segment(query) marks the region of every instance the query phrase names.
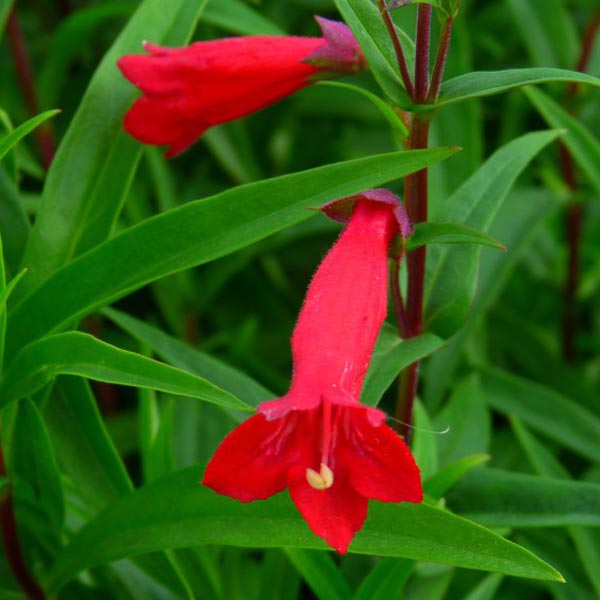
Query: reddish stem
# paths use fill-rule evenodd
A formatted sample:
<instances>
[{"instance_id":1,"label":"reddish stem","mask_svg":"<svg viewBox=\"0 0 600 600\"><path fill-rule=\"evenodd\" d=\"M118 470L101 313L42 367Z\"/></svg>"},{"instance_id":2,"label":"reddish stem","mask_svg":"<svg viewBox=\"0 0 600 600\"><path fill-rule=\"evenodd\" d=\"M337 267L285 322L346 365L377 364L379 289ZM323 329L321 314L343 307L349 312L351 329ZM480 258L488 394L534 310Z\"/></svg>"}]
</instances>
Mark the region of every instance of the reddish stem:
<instances>
[{"instance_id":1,"label":"reddish stem","mask_svg":"<svg viewBox=\"0 0 600 600\"><path fill-rule=\"evenodd\" d=\"M427 102L431 104L436 102L439 96L440 91L449 49L451 40L454 19L451 17L447 17L444 22L440 33L440 37L432 74L430 88L428 93Z\"/></svg>"},{"instance_id":2,"label":"reddish stem","mask_svg":"<svg viewBox=\"0 0 600 600\"><path fill-rule=\"evenodd\" d=\"M430 40L431 36L431 24L432 6L429 4L419 4L417 20L416 45L415 68L415 92L414 99L416 103L425 103L427 99L429 83Z\"/></svg>"},{"instance_id":3,"label":"reddish stem","mask_svg":"<svg viewBox=\"0 0 600 600\"><path fill-rule=\"evenodd\" d=\"M423 304L426 258L426 247L423 246L407 254L408 284L407 303L406 307L407 337L414 337L421 334L423 327ZM410 437L414 402L417 392L419 362L414 362L401 375L399 384L396 411L396 417L400 422L400 432L408 441ZM413 223L427 221L428 205L428 192L427 169L424 169L406 178L406 186L405 193L407 210L409 217ZM429 117L415 114L409 144L409 149L422 149L428 147Z\"/></svg>"},{"instance_id":4,"label":"reddish stem","mask_svg":"<svg viewBox=\"0 0 600 600\"><path fill-rule=\"evenodd\" d=\"M579 286L580 274L580 253L583 213L583 206L578 202L573 202L568 208L565 217L565 227L568 247L567 274L564 291L564 309L562 327L562 353L565 360L569 362L574 362L576 357L575 342L578 329L578 320L576 294ZM584 34L580 56L576 66L577 71L585 72L600 28L600 11L592 15ZM565 145L561 144L559 148L560 156L560 162L563 178L573 195L577 192L578 185L573 157ZM565 102L568 106L571 103L579 88L578 84L573 83L568 86Z\"/></svg>"},{"instance_id":5,"label":"reddish stem","mask_svg":"<svg viewBox=\"0 0 600 600\"><path fill-rule=\"evenodd\" d=\"M385 0L378 0L378 4L380 12L395 50L400 73L406 90L412 100L414 97L414 89L408 68L401 41L399 37L393 21L389 12L386 7Z\"/></svg>"},{"instance_id":6,"label":"reddish stem","mask_svg":"<svg viewBox=\"0 0 600 600\"><path fill-rule=\"evenodd\" d=\"M17 16L15 7L13 5L7 20L7 31L17 76L29 115L33 117L39 113L39 107L32 69L20 24ZM46 169L50 166L55 152L55 145L51 127L49 123L42 123L35 131L35 135L43 162Z\"/></svg>"},{"instance_id":7,"label":"reddish stem","mask_svg":"<svg viewBox=\"0 0 600 600\"><path fill-rule=\"evenodd\" d=\"M19 539L14 509L12 491L10 487L0 499L0 525L4 549L7 561L17 581L27 596L32 600L45 600L46 596L42 589L33 578L30 573L24 559ZM2 448L0 444L0 476L6 476L7 474Z\"/></svg>"}]
</instances>

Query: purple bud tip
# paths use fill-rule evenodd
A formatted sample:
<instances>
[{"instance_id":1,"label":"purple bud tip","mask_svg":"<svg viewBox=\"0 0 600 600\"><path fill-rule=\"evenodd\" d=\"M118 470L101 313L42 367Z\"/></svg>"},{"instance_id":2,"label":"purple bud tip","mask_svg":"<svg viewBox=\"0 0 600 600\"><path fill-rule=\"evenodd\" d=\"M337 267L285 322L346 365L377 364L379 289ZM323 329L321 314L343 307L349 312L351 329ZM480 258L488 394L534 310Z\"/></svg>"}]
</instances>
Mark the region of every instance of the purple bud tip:
<instances>
[{"instance_id":1,"label":"purple bud tip","mask_svg":"<svg viewBox=\"0 0 600 600\"><path fill-rule=\"evenodd\" d=\"M393 208L394 215L398 223L399 231L403 239L411 235L413 231L413 227L410 221L405 208L399 197L388 190L381 188L376 189L370 189L355 195L343 198L327 203L319 208L330 218L340 222L347 223L352 213L355 203L362 199L366 199L391 205Z\"/></svg>"}]
</instances>

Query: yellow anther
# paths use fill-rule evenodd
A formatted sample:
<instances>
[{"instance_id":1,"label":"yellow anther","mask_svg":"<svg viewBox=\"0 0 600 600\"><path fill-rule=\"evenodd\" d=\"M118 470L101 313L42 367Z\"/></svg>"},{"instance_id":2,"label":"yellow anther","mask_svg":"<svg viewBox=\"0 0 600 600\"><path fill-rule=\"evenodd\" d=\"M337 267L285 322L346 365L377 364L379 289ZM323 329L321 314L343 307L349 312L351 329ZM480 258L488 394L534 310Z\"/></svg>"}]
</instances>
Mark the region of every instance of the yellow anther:
<instances>
[{"instance_id":1,"label":"yellow anther","mask_svg":"<svg viewBox=\"0 0 600 600\"><path fill-rule=\"evenodd\" d=\"M324 463L320 463L320 473L310 468L306 468L306 478L309 485L316 490L324 490L329 488L333 485L334 479L333 471Z\"/></svg>"}]
</instances>

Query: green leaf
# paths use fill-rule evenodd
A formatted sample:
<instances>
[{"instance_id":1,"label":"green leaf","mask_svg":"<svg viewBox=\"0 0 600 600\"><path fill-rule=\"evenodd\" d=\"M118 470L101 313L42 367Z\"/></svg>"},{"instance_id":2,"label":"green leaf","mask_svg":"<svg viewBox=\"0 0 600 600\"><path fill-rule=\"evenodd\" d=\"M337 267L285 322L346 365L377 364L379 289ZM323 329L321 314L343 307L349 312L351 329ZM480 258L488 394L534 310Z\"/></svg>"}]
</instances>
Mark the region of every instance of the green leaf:
<instances>
[{"instance_id":1,"label":"green leaf","mask_svg":"<svg viewBox=\"0 0 600 600\"><path fill-rule=\"evenodd\" d=\"M34 117L25 122L0 138L0 160L24 137L45 121L61 112L58 110L49 110Z\"/></svg>"},{"instance_id":2,"label":"green leaf","mask_svg":"<svg viewBox=\"0 0 600 600\"><path fill-rule=\"evenodd\" d=\"M591 412L551 389L503 371L486 367L482 381L486 400L492 408L506 415L515 415L530 427L570 449L594 461L600 460L600 419Z\"/></svg>"},{"instance_id":3,"label":"green leaf","mask_svg":"<svg viewBox=\"0 0 600 600\"><path fill-rule=\"evenodd\" d=\"M363 88L353 85L341 82L333 81L320 81L318 85L350 90L363 96L369 100L380 112L387 121L400 140L405 140L409 134L408 128L392 107L376 95Z\"/></svg>"},{"instance_id":4,"label":"green leaf","mask_svg":"<svg viewBox=\"0 0 600 600\"><path fill-rule=\"evenodd\" d=\"M65 89L66 80L70 77L74 66L78 67L82 59L81 49L94 43L94 36L109 28L113 31L125 18L129 18L134 10L135 6L109 0L97 5L82 7L63 16L56 24L48 41L49 45L45 49L45 58L36 80L36 90L39 97L45 106L57 105L60 98L60 92Z\"/></svg>"},{"instance_id":5,"label":"green leaf","mask_svg":"<svg viewBox=\"0 0 600 600\"><path fill-rule=\"evenodd\" d=\"M133 488L126 470L107 432L88 382L78 377L60 376L56 383L45 408L44 415L61 470L68 478L77 483L76 490L90 514L96 513L120 495L128 494Z\"/></svg>"},{"instance_id":6,"label":"green leaf","mask_svg":"<svg viewBox=\"0 0 600 600\"><path fill-rule=\"evenodd\" d=\"M237 187L211 197L193 202L156 216L115 236L64 267L17 306L11 315L7 333L7 350L14 352L28 342L69 323L110 302L161 277L217 258L251 244L269 235L306 219L314 213L306 209L377 186L428 166L453 154L455 149L432 149L423 151L397 152L349 161Z\"/></svg>"},{"instance_id":7,"label":"green leaf","mask_svg":"<svg viewBox=\"0 0 600 600\"><path fill-rule=\"evenodd\" d=\"M484 231L489 228L518 176L538 153L558 136L557 131L541 131L527 134L510 142L497 151L445 202L440 210L443 214L431 217L435 220L463 224ZM468 314L476 289L480 250L478 246L454 246L430 255L428 275L424 299L426 329L448 338L460 328Z\"/></svg>"},{"instance_id":8,"label":"green leaf","mask_svg":"<svg viewBox=\"0 0 600 600\"><path fill-rule=\"evenodd\" d=\"M304 579L319 600L348 600L352 598L352 593L344 577L329 554L316 551L304 550L297 548L286 548L285 552L291 562Z\"/></svg>"},{"instance_id":9,"label":"green leaf","mask_svg":"<svg viewBox=\"0 0 600 600\"><path fill-rule=\"evenodd\" d=\"M414 562L406 559L390 558L385 558L380 560L377 564L363 580L356 592L353 600L402 600L402 589L413 570L414 566Z\"/></svg>"},{"instance_id":10,"label":"green leaf","mask_svg":"<svg viewBox=\"0 0 600 600\"><path fill-rule=\"evenodd\" d=\"M167 362L180 369L191 372L212 382L216 385L249 404L255 406L261 402L273 398L276 394L267 389L246 374L230 366L207 354L197 350L156 328L115 309L110 308L103 311L106 316L141 343L146 344L159 356Z\"/></svg>"},{"instance_id":11,"label":"green leaf","mask_svg":"<svg viewBox=\"0 0 600 600\"><path fill-rule=\"evenodd\" d=\"M493 600L497 597L496 594L497 590L505 577L499 574L491 574L484 577L477 586L474 587L462 600Z\"/></svg>"},{"instance_id":12,"label":"green leaf","mask_svg":"<svg viewBox=\"0 0 600 600\"><path fill-rule=\"evenodd\" d=\"M27 528L32 540L52 538L55 551L59 548L65 513L64 495L61 479L45 424L35 404L30 399L24 399L15 406L13 425L10 429L9 441L5 446L8 450L9 471L14 483L14 496L18 520Z\"/></svg>"},{"instance_id":13,"label":"green leaf","mask_svg":"<svg viewBox=\"0 0 600 600\"><path fill-rule=\"evenodd\" d=\"M542 3L536 2L524 2L520 0L508 0L507 4L514 17L514 22L521 35L522 39L528 50L534 64L541 66L560 66L568 68L574 65L577 60L579 49L578 35L572 14L566 9L564 0L546 0Z\"/></svg>"},{"instance_id":14,"label":"green leaf","mask_svg":"<svg viewBox=\"0 0 600 600\"><path fill-rule=\"evenodd\" d=\"M411 102L404 88L398 70L398 66L393 46L379 11L373 3L362 0L333 0L340 13L358 41L366 58L372 73L382 89L392 102L402 108L407 108L411 106Z\"/></svg>"},{"instance_id":15,"label":"green leaf","mask_svg":"<svg viewBox=\"0 0 600 600\"><path fill-rule=\"evenodd\" d=\"M424 492L428 495L436 499L440 498L450 489L455 485L469 472L476 467L481 465L490 459L490 456L486 454L477 454L475 455L467 456L456 461L448 464L436 473L428 477L423 483Z\"/></svg>"},{"instance_id":16,"label":"green leaf","mask_svg":"<svg viewBox=\"0 0 600 600\"><path fill-rule=\"evenodd\" d=\"M437 471L438 465L437 435L433 430L432 424L428 414L421 402L417 400L414 405L414 431L412 441L412 451L416 462L420 469L422 478L425 479Z\"/></svg>"},{"instance_id":17,"label":"green leaf","mask_svg":"<svg viewBox=\"0 0 600 600\"><path fill-rule=\"evenodd\" d=\"M5 30L7 19L14 2L14 0L0 0L0 41L2 40L2 36Z\"/></svg>"},{"instance_id":18,"label":"green leaf","mask_svg":"<svg viewBox=\"0 0 600 600\"><path fill-rule=\"evenodd\" d=\"M420 336L404 340L400 338L391 325L384 324L377 341L363 388L361 399L361 403L376 406L385 392L403 369L414 362L422 359L439 349L445 344L444 340L432 334L426 333Z\"/></svg>"},{"instance_id":19,"label":"green leaf","mask_svg":"<svg viewBox=\"0 0 600 600\"><path fill-rule=\"evenodd\" d=\"M0 372L2 371L4 360L4 354L6 327L6 304L8 299L13 291L27 271L28 270L24 269L12 279L8 285L5 285L5 275L3 249L1 237L0 239Z\"/></svg>"},{"instance_id":20,"label":"green leaf","mask_svg":"<svg viewBox=\"0 0 600 600\"><path fill-rule=\"evenodd\" d=\"M434 423L434 428L445 433L439 436L438 442L439 460L442 465L476 454L483 454L489 452L492 428L491 415L489 408L486 404L479 377L472 374L462 380L455 381L451 395L445 406L436 416Z\"/></svg>"},{"instance_id":21,"label":"green leaf","mask_svg":"<svg viewBox=\"0 0 600 600\"><path fill-rule=\"evenodd\" d=\"M549 478L486 468L471 473L447 496L448 504L452 509L474 520L493 527L546 527L579 525L600 526L600 484Z\"/></svg>"},{"instance_id":22,"label":"green leaf","mask_svg":"<svg viewBox=\"0 0 600 600\"><path fill-rule=\"evenodd\" d=\"M15 184L8 175L2 165L0 165L0 208L0 230L2 237L5 267L8 276L15 275L18 271L30 230L30 223Z\"/></svg>"},{"instance_id":23,"label":"green leaf","mask_svg":"<svg viewBox=\"0 0 600 600\"><path fill-rule=\"evenodd\" d=\"M561 139L573 156L577 163L585 173L598 193L600 193L600 171L598 167L600 163L600 140L596 137L579 121L568 113L557 103L544 93L534 88L525 88L523 91L545 120L552 127L565 129L567 133Z\"/></svg>"},{"instance_id":24,"label":"green leaf","mask_svg":"<svg viewBox=\"0 0 600 600\"><path fill-rule=\"evenodd\" d=\"M263 16L250 6L237 0L209 0L203 15L203 22L216 26L230 32L242 35L286 35L285 31L273 22Z\"/></svg>"},{"instance_id":25,"label":"green leaf","mask_svg":"<svg viewBox=\"0 0 600 600\"><path fill-rule=\"evenodd\" d=\"M126 110L139 92L121 74L115 64L121 56L140 52L142 40L150 39L155 43L178 45L185 42L191 34L205 3L197 0L173 0L167 3L160 0L145 0L107 53L94 75L78 110L59 147L48 174L38 215L27 247L24 261L31 271L26 283L27 289L32 289L58 268L80 253L94 246L109 235L129 186L140 155L140 144L123 132L121 121Z\"/></svg>"},{"instance_id":26,"label":"green leaf","mask_svg":"<svg viewBox=\"0 0 600 600\"><path fill-rule=\"evenodd\" d=\"M428 406L435 407L439 405L446 390L454 384L453 374L457 367L471 336L482 317L492 306L510 280L515 269L548 217L558 206L557 198L548 193L548 189L520 188L512 191L505 201L491 228L496 237L505 241L508 248L506 255L496 252L483 252L481 259L482 266L479 271L476 296L465 323L449 342L448 346L432 357L428 362L428 368L424 374L426 380L425 395ZM443 250L440 246L431 246L428 253L428 260L433 266ZM457 271L455 276L463 276Z\"/></svg>"},{"instance_id":27,"label":"green leaf","mask_svg":"<svg viewBox=\"0 0 600 600\"><path fill-rule=\"evenodd\" d=\"M97 518L91 521L75 536L55 563L46 585L51 591L55 591L83 570L128 556L153 551L160 548L196 546L204 544L222 544L249 547L282 547L324 549L326 544L313 534L284 493L265 501L242 503L216 494L197 483L202 479L203 466L194 466L156 481L117 501ZM350 552L382 555L445 563L461 567L486 570L524 577L560 581L561 577L554 569L523 548L484 528L452 514L425 504L400 503L396 505L371 502L369 517L350 548Z\"/></svg>"},{"instance_id":28,"label":"green leaf","mask_svg":"<svg viewBox=\"0 0 600 600\"><path fill-rule=\"evenodd\" d=\"M487 233L460 223L444 223L424 222L415 224L414 232L408 240L406 248L408 252L424 245L433 243L444 244L475 244L493 247L506 251L506 247L500 242L496 240Z\"/></svg>"},{"instance_id":29,"label":"green leaf","mask_svg":"<svg viewBox=\"0 0 600 600\"><path fill-rule=\"evenodd\" d=\"M580 83L600 87L600 79L580 72L562 69L534 67L530 68L474 72L458 76L443 83L438 103L429 107L435 109L469 99L479 97L492 95L527 85L546 83Z\"/></svg>"},{"instance_id":30,"label":"green leaf","mask_svg":"<svg viewBox=\"0 0 600 600\"><path fill-rule=\"evenodd\" d=\"M535 438L516 415L509 415L511 426L532 467L539 474L548 477L570 479L569 473L547 447Z\"/></svg>"},{"instance_id":31,"label":"green leaf","mask_svg":"<svg viewBox=\"0 0 600 600\"><path fill-rule=\"evenodd\" d=\"M0 388L1 396L0 406L33 393L48 383L59 374L78 375L106 382L154 389L165 392L197 398L227 408L241 410L251 410L247 404L203 379L140 355L117 348L86 334L78 332L67 332L46 337L30 344L12 362L2 380Z\"/></svg>"}]
</instances>

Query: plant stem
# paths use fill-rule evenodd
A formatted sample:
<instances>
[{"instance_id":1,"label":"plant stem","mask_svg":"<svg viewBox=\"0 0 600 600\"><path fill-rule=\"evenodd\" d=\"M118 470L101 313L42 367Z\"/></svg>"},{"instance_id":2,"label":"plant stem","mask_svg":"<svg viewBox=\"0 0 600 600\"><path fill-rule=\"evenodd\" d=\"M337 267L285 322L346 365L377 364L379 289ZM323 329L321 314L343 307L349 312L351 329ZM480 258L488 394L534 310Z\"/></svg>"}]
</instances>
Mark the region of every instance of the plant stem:
<instances>
[{"instance_id":1,"label":"plant stem","mask_svg":"<svg viewBox=\"0 0 600 600\"><path fill-rule=\"evenodd\" d=\"M27 596L31 600L45 600L46 597L44 592L31 575L24 560L18 534L13 502L12 490L9 488L0 499L0 525L5 555L8 563L17 581ZM6 476L7 473L2 448L0 444L0 476Z\"/></svg>"},{"instance_id":2,"label":"plant stem","mask_svg":"<svg viewBox=\"0 0 600 600\"><path fill-rule=\"evenodd\" d=\"M432 74L430 87L427 98L427 103L431 104L436 102L439 96L441 86L451 40L454 18L448 16L444 21L440 34L439 42L433 69Z\"/></svg>"},{"instance_id":3,"label":"plant stem","mask_svg":"<svg viewBox=\"0 0 600 600\"><path fill-rule=\"evenodd\" d=\"M415 68L415 90L414 99L416 103L425 103L427 99L429 83L430 40L431 36L431 24L432 6L429 4L419 4L417 20L416 45Z\"/></svg>"},{"instance_id":4,"label":"plant stem","mask_svg":"<svg viewBox=\"0 0 600 600\"><path fill-rule=\"evenodd\" d=\"M579 324L576 296L580 278L580 253L583 213L583 207L579 201L573 201L569 206L565 215L565 228L568 248L567 267L567 274L564 291L564 305L562 327L562 350L563 358L569 362L574 362L576 357L575 342ZM582 72L586 70L597 35L600 28L600 12L596 12L592 16L585 31L580 56L575 69ZM560 161L563 178L573 197L577 193L578 186L573 158L570 152L565 145L561 144L559 149L560 153ZM571 103L578 90L578 84L573 83L568 86L565 102L567 105Z\"/></svg>"},{"instance_id":5,"label":"plant stem","mask_svg":"<svg viewBox=\"0 0 600 600\"><path fill-rule=\"evenodd\" d=\"M406 327L407 337L416 337L423 331L423 303L426 256L426 248L423 246L407 254L408 284L406 310ZM415 77L415 103L423 103L427 101L429 86L429 69L432 7L427 4L420 4L418 8L416 44ZM396 418L400 422L399 431L408 442L410 436L414 402L417 392L419 363L415 362L402 372L399 379L396 409ZM427 168L406 177L405 198L408 216L414 224L427 220L428 208L428 181ZM431 115L417 113L412 115L412 126L408 146L410 150L427 148Z\"/></svg>"},{"instance_id":6,"label":"plant stem","mask_svg":"<svg viewBox=\"0 0 600 600\"><path fill-rule=\"evenodd\" d=\"M412 98L414 97L414 89L408 68L403 48L396 29L390 14L386 7L385 0L377 0L381 16L384 22L393 45L397 59L398 64L401 77L408 95Z\"/></svg>"},{"instance_id":7,"label":"plant stem","mask_svg":"<svg viewBox=\"0 0 600 600\"><path fill-rule=\"evenodd\" d=\"M14 5L9 14L6 27L18 79L29 115L33 117L39 113L39 104L35 87L32 69L20 24L16 12ZM50 123L42 123L35 131L35 135L42 160L46 169L50 166L55 153L55 145Z\"/></svg>"}]
</instances>

